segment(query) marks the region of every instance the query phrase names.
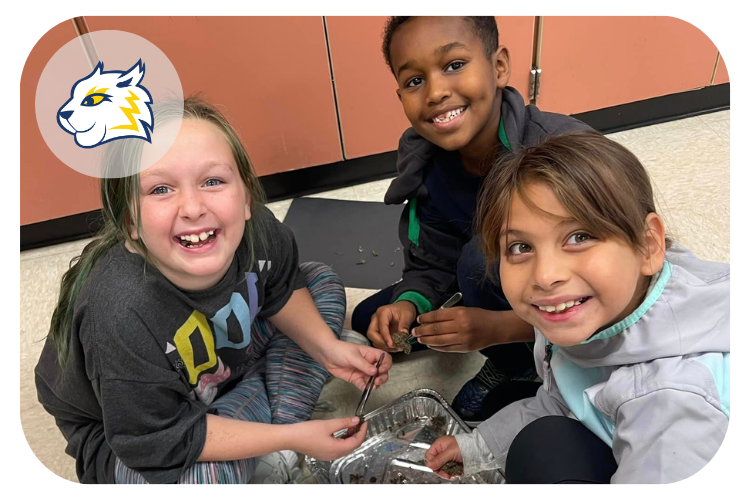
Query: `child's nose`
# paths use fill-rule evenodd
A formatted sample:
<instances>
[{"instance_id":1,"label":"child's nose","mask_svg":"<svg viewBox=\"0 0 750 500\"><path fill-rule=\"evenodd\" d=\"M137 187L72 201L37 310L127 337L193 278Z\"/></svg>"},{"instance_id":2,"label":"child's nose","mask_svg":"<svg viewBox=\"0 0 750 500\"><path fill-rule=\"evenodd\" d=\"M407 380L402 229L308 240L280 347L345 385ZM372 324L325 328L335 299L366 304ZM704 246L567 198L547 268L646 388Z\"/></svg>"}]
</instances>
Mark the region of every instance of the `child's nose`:
<instances>
[{"instance_id":1,"label":"child's nose","mask_svg":"<svg viewBox=\"0 0 750 500\"><path fill-rule=\"evenodd\" d=\"M190 192L188 193L184 193L181 199L180 208L180 216L189 219L196 219L205 214L206 208L201 196L197 193Z\"/></svg>"},{"instance_id":2,"label":"child's nose","mask_svg":"<svg viewBox=\"0 0 750 500\"><path fill-rule=\"evenodd\" d=\"M564 264L556 259L544 259L538 258L535 260L534 273L534 280L536 285L543 289L549 289L559 284L564 283L567 279L567 273Z\"/></svg>"},{"instance_id":3,"label":"child's nose","mask_svg":"<svg viewBox=\"0 0 750 500\"><path fill-rule=\"evenodd\" d=\"M433 77L428 82L428 99L430 103L439 103L451 95L451 91L446 79L442 77Z\"/></svg>"}]
</instances>

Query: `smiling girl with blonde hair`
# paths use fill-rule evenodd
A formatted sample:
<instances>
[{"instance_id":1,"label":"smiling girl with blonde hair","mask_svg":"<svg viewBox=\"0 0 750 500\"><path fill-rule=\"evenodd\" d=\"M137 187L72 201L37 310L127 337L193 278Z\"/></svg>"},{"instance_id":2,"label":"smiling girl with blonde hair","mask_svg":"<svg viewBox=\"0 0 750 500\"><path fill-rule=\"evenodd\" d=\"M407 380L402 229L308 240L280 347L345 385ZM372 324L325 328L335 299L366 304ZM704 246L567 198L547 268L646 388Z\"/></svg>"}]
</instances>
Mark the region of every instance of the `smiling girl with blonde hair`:
<instances>
[{"instance_id":1,"label":"smiling girl with blonde hair","mask_svg":"<svg viewBox=\"0 0 750 500\"><path fill-rule=\"evenodd\" d=\"M101 180L104 227L62 279L60 296L35 376L39 400L56 421L68 443L66 452L75 458L80 482L131 483L137 482L240 483L255 481L290 482L298 452L328 460L350 453L364 440L366 424L352 437L337 440L332 434L357 422L351 418L308 422L328 373L362 388L375 370L380 350L339 341L346 306L343 284L327 265L300 262L292 233L263 206L263 194L247 154L233 128L215 108L196 98L154 106L156 129L182 121L176 141L162 158L139 174ZM105 169L137 173L143 140L126 139L112 143L105 158ZM386 355L376 384L385 383L392 360Z\"/></svg>"}]
</instances>

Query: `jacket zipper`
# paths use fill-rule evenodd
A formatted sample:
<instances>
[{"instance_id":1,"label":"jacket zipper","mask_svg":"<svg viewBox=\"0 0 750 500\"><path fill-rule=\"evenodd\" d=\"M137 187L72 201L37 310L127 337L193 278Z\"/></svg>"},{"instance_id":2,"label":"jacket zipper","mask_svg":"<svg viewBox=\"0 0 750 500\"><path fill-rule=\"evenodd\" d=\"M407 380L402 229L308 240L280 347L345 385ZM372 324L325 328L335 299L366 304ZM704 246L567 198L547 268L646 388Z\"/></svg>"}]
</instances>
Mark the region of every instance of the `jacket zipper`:
<instances>
[{"instance_id":1,"label":"jacket zipper","mask_svg":"<svg viewBox=\"0 0 750 500\"><path fill-rule=\"evenodd\" d=\"M553 345L548 341L546 341L545 350L545 356L544 360L545 370L545 380L546 390L548 394L550 392L551 380L551 365L552 349Z\"/></svg>"}]
</instances>

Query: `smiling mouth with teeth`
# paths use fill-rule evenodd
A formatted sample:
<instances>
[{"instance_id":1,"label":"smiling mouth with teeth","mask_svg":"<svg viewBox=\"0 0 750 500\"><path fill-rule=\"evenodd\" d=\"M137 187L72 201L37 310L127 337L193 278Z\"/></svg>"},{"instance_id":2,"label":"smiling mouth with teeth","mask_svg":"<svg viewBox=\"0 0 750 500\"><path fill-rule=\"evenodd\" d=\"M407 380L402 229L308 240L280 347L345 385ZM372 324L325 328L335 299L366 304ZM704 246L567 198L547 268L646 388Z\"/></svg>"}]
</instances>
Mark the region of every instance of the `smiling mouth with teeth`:
<instances>
[{"instance_id":1,"label":"smiling mouth with teeth","mask_svg":"<svg viewBox=\"0 0 750 500\"><path fill-rule=\"evenodd\" d=\"M541 306L541 305L536 306L540 310L548 313L557 314L565 311L573 307L580 305L588 300L591 297L583 297L575 301L569 301L556 305Z\"/></svg>"},{"instance_id":2,"label":"smiling mouth with teeth","mask_svg":"<svg viewBox=\"0 0 750 500\"><path fill-rule=\"evenodd\" d=\"M446 123L451 121L463 113L466 109L466 106L461 108L452 110L439 116L432 119L431 121L434 123Z\"/></svg>"},{"instance_id":3,"label":"smiling mouth with teeth","mask_svg":"<svg viewBox=\"0 0 750 500\"><path fill-rule=\"evenodd\" d=\"M214 241L216 237L216 233L215 230L210 230L212 231L198 233L198 234L187 235L183 235L179 236L180 243L183 247L190 248L197 248L201 247L205 244Z\"/></svg>"}]
</instances>

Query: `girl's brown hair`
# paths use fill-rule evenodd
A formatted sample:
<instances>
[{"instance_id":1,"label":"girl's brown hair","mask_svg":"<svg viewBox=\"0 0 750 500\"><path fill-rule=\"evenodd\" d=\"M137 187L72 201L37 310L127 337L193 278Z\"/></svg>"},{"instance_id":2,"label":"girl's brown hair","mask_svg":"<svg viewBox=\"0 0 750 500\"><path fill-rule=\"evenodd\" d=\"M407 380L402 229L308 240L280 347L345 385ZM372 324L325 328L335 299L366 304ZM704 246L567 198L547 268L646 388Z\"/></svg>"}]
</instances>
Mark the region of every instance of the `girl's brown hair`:
<instances>
[{"instance_id":1,"label":"girl's brown hair","mask_svg":"<svg viewBox=\"0 0 750 500\"><path fill-rule=\"evenodd\" d=\"M540 144L514 153L502 159L493 168L484 183L477 210L476 228L481 237L483 249L487 262L498 262L505 245L500 238L509 221L511 200L515 192L530 207L541 210L530 201L526 188L531 183L541 183L549 187L566 210L598 238L618 237L628 242L637 251L645 248L645 219L648 214L656 212L652 188L647 171L635 156L626 148L595 131L578 131L548 138Z\"/></svg>"}]
</instances>

